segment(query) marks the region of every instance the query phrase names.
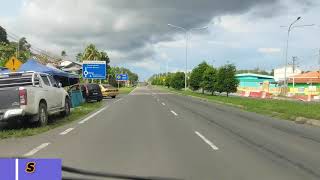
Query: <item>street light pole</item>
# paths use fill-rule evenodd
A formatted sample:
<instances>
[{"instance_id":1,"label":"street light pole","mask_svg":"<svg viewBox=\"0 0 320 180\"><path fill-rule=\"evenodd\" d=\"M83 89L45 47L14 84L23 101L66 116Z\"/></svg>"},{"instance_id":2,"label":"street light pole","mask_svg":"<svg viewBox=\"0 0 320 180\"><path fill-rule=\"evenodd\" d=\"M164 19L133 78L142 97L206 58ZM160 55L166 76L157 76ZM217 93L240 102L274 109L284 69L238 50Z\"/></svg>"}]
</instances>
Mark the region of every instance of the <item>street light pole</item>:
<instances>
[{"instance_id":1,"label":"street light pole","mask_svg":"<svg viewBox=\"0 0 320 180\"><path fill-rule=\"evenodd\" d=\"M187 74L188 60L188 31L186 31L185 34L186 43L185 52L185 92L187 89Z\"/></svg>"},{"instance_id":2,"label":"street light pole","mask_svg":"<svg viewBox=\"0 0 320 180\"><path fill-rule=\"evenodd\" d=\"M287 36L286 50L285 59L285 65L284 80L284 86L287 87L287 69L288 55L289 39L290 34L292 26L298 21L302 18L300 17L299 17L292 23L291 23L288 29Z\"/></svg>"},{"instance_id":3,"label":"street light pole","mask_svg":"<svg viewBox=\"0 0 320 180\"><path fill-rule=\"evenodd\" d=\"M288 56L289 40L291 30L295 28L299 27L314 26L314 24L306 25L302 25L294 26L294 24L300 20L301 20L301 17L299 17L293 22L292 22L288 28L287 37L286 48L285 59L285 63L284 78L284 87L287 88L287 72Z\"/></svg>"},{"instance_id":4,"label":"street light pole","mask_svg":"<svg viewBox=\"0 0 320 180\"><path fill-rule=\"evenodd\" d=\"M194 28L188 29L178 26L170 24L167 25L169 26L176 29L182 30L185 34L185 42L186 40L185 45L186 43L185 52L185 92L187 89L187 76L188 60L188 45L189 33L195 30L203 30L208 28L208 26L203 27L199 28Z\"/></svg>"}]
</instances>

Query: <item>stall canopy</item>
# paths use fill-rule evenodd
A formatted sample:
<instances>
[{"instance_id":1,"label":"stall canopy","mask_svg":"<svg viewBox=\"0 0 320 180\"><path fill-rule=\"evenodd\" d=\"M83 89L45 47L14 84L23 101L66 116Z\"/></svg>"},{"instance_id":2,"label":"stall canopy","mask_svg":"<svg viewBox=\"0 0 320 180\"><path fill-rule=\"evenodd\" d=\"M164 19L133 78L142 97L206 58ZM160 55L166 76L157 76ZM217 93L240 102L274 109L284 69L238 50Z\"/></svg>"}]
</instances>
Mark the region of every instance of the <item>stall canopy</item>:
<instances>
[{"instance_id":1,"label":"stall canopy","mask_svg":"<svg viewBox=\"0 0 320 180\"><path fill-rule=\"evenodd\" d=\"M63 71L56 68L46 66L41 64L35 60L33 59L29 59L27 62L22 65L21 66L18 71L32 71L46 73L51 75L57 80L61 82L63 86L66 86L75 84L79 82L79 76L71 74L68 73Z\"/></svg>"},{"instance_id":2,"label":"stall canopy","mask_svg":"<svg viewBox=\"0 0 320 180\"><path fill-rule=\"evenodd\" d=\"M7 68L1 67L0 68L0 75L2 73L6 73L10 72Z\"/></svg>"}]
</instances>

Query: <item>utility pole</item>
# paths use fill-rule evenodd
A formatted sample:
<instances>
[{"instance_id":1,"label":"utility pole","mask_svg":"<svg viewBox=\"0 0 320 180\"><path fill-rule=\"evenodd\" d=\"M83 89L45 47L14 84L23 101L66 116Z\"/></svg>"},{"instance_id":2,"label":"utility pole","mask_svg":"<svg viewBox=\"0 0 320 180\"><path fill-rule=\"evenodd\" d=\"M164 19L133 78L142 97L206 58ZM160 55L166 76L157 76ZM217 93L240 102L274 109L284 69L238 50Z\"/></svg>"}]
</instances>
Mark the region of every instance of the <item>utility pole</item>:
<instances>
[{"instance_id":1,"label":"utility pole","mask_svg":"<svg viewBox=\"0 0 320 180\"><path fill-rule=\"evenodd\" d=\"M292 64L293 74L294 74L297 60L297 58L295 55L292 60Z\"/></svg>"},{"instance_id":2,"label":"utility pole","mask_svg":"<svg viewBox=\"0 0 320 180\"><path fill-rule=\"evenodd\" d=\"M19 55L20 47L20 39L18 39L17 47L17 51L16 58L19 59Z\"/></svg>"}]
</instances>

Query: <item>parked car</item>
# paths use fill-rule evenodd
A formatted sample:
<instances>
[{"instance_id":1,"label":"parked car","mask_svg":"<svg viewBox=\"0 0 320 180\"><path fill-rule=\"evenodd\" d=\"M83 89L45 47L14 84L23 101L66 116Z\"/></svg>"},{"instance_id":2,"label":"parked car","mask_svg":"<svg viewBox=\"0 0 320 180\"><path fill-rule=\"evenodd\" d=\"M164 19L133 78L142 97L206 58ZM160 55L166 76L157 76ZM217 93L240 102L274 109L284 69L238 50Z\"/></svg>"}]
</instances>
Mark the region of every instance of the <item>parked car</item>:
<instances>
[{"instance_id":1,"label":"parked car","mask_svg":"<svg viewBox=\"0 0 320 180\"><path fill-rule=\"evenodd\" d=\"M43 73L31 72L24 72L20 73L10 73L0 74L0 122L12 122L17 119L30 122L36 122L40 126L45 126L48 121L48 116L56 113L60 113L66 116L70 114L70 99L68 93L61 87L61 83L58 83L51 75Z\"/></svg>"},{"instance_id":2,"label":"parked car","mask_svg":"<svg viewBox=\"0 0 320 180\"><path fill-rule=\"evenodd\" d=\"M104 98L103 97L100 86L97 84L93 83L90 83L86 84L79 84L71 86L68 92L71 92L73 90L79 90L80 87L82 94L82 95L86 102L95 101L100 101Z\"/></svg>"},{"instance_id":3,"label":"parked car","mask_svg":"<svg viewBox=\"0 0 320 180\"><path fill-rule=\"evenodd\" d=\"M110 97L115 98L118 94L119 96L119 90L116 88L108 84L103 84L101 85L100 83L100 87L102 92L103 97Z\"/></svg>"}]
</instances>

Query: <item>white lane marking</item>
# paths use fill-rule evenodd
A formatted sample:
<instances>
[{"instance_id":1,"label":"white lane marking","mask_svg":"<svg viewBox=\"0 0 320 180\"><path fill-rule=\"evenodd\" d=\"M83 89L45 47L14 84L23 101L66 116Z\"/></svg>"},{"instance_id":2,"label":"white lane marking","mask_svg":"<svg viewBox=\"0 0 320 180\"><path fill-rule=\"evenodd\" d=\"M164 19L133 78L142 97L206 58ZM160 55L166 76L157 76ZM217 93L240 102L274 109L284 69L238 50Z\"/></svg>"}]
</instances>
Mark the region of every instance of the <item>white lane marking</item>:
<instances>
[{"instance_id":1,"label":"white lane marking","mask_svg":"<svg viewBox=\"0 0 320 180\"><path fill-rule=\"evenodd\" d=\"M122 98L119 99L113 102L116 103L122 100Z\"/></svg>"},{"instance_id":2,"label":"white lane marking","mask_svg":"<svg viewBox=\"0 0 320 180\"><path fill-rule=\"evenodd\" d=\"M165 103L162 102L162 105L165 106Z\"/></svg>"},{"instance_id":3,"label":"white lane marking","mask_svg":"<svg viewBox=\"0 0 320 180\"><path fill-rule=\"evenodd\" d=\"M176 116L178 116L178 114L172 110L171 109L171 113L175 115Z\"/></svg>"},{"instance_id":4,"label":"white lane marking","mask_svg":"<svg viewBox=\"0 0 320 180\"><path fill-rule=\"evenodd\" d=\"M39 146L33 149L29 152L23 155L25 156L25 157L34 155L36 153L42 149L43 149L49 145L51 143L44 143Z\"/></svg>"},{"instance_id":5,"label":"white lane marking","mask_svg":"<svg viewBox=\"0 0 320 180\"><path fill-rule=\"evenodd\" d=\"M136 87L127 95L131 95L135 90L136 92L137 87Z\"/></svg>"},{"instance_id":6,"label":"white lane marking","mask_svg":"<svg viewBox=\"0 0 320 180\"><path fill-rule=\"evenodd\" d=\"M214 150L218 150L219 148L213 144L213 143L200 133L197 131L195 131L195 135L196 134L206 143Z\"/></svg>"},{"instance_id":7,"label":"white lane marking","mask_svg":"<svg viewBox=\"0 0 320 180\"><path fill-rule=\"evenodd\" d=\"M19 180L19 160L17 159L15 159L15 180Z\"/></svg>"},{"instance_id":8,"label":"white lane marking","mask_svg":"<svg viewBox=\"0 0 320 180\"><path fill-rule=\"evenodd\" d=\"M61 135L65 135L73 130L75 128L69 128L64 131L59 134Z\"/></svg>"},{"instance_id":9,"label":"white lane marking","mask_svg":"<svg viewBox=\"0 0 320 180\"><path fill-rule=\"evenodd\" d=\"M78 123L78 124L82 124L89 120L93 117L100 113L101 112L109 107L108 105L107 107L105 107L103 108L91 115L79 122Z\"/></svg>"}]
</instances>

